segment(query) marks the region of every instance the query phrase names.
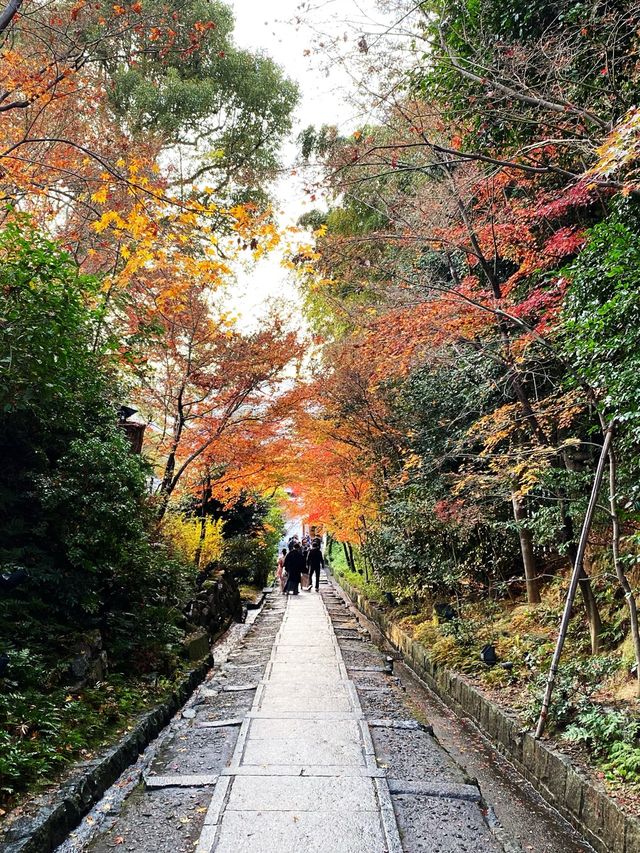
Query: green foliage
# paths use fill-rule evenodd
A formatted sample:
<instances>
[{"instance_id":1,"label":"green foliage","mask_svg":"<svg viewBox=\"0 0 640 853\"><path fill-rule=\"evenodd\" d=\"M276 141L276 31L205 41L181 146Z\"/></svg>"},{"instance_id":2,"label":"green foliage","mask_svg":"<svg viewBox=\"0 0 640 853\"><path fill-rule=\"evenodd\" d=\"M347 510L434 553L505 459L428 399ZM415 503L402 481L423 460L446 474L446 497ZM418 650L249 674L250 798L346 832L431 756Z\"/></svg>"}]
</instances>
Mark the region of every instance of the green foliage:
<instances>
[{"instance_id":1,"label":"green foliage","mask_svg":"<svg viewBox=\"0 0 640 853\"><path fill-rule=\"evenodd\" d=\"M192 165L192 172L202 175L209 171L219 189L231 182L237 187L256 188L255 174L270 175L277 164L278 149L291 124L291 114L298 100L297 88L267 56L239 49L233 42L234 19L231 8L224 2L145 0L145 12L166 20L168 29L174 29L175 35L159 49L154 31L123 35L122 51L113 49L102 60L111 78L110 97L113 107L134 133L161 134L169 143L196 142L202 145ZM173 22L176 14L179 26Z\"/></svg>"},{"instance_id":2,"label":"green foliage","mask_svg":"<svg viewBox=\"0 0 640 853\"><path fill-rule=\"evenodd\" d=\"M432 46L426 63L413 71L413 88L429 99L435 97L445 108L449 116L463 128L469 150L478 150L479 144L513 151L524 142L538 139L540 123L545 116L554 124L555 134L569 139L578 132L595 129L585 113L589 112L608 122L622 115L636 100L635 44L637 39L634 18L627 3L606 6L585 2L541 0L509 0L500 4L492 0L440 0L423 4L425 33ZM574 165L578 172L582 170L580 151L569 146L556 153L566 167ZM493 84L495 80L534 99L528 101L515 98ZM547 109L546 102L574 105L558 122L558 110ZM449 51L463 69L478 79L463 75L453 65Z\"/></svg>"},{"instance_id":3,"label":"green foliage","mask_svg":"<svg viewBox=\"0 0 640 853\"><path fill-rule=\"evenodd\" d=\"M256 498L253 503L249 497L238 505L237 511L231 509L225 522L222 561L223 566L228 569L238 584L248 584L262 588L266 583L277 562L278 548L284 529L281 512L275 503Z\"/></svg>"},{"instance_id":4,"label":"green foliage","mask_svg":"<svg viewBox=\"0 0 640 853\"><path fill-rule=\"evenodd\" d=\"M0 597L0 649L9 655L8 675L0 683L0 784L6 797L36 781L43 782L82 751L93 747L115 726L141 705L150 690L136 680L141 672L172 673L177 667L183 608L192 584L193 570L171 558L163 545L155 541L147 491L149 468L143 459L132 454L124 432L117 427L117 384L111 352L96 345L97 315L93 308L98 282L80 275L72 259L22 218L0 232L0 454L0 568L3 572L24 566L29 580ZM69 696L69 663L87 633L98 634L107 653L111 673L107 682Z\"/></svg>"},{"instance_id":5,"label":"green foliage","mask_svg":"<svg viewBox=\"0 0 640 853\"><path fill-rule=\"evenodd\" d=\"M635 783L640 783L640 746L623 741L618 741L610 745L607 760L603 761L602 766L608 779L612 781L621 781Z\"/></svg>"},{"instance_id":6,"label":"green foliage","mask_svg":"<svg viewBox=\"0 0 640 853\"><path fill-rule=\"evenodd\" d=\"M591 229L586 246L577 259L565 272L570 281L564 309L564 328L563 345L568 358L574 366L576 374L588 382L598 393L606 417L617 416L621 424L620 437L637 459L636 449L640 440L640 281L640 209L637 203L627 199L618 201L610 216Z\"/></svg>"},{"instance_id":7,"label":"green foliage","mask_svg":"<svg viewBox=\"0 0 640 853\"><path fill-rule=\"evenodd\" d=\"M591 698L599 688L603 680L617 669L618 661L609 656L595 656L585 659L574 655L564 662L556 678L553 697L549 710L548 719L552 727L559 730L567 726L580 713L591 706ZM545 657L545 668L529 683L528 688L531 699L525 713L526 721L532 725L538 717L541 699L545 688L547 676L546 669L549 659L548 653Z\"/></svg>"},{"instance_id":8,"label":"green foliage","mask_svg":"<svg viewBox=\"0 0 640 853\"><path fill-rule=\"evenodd\" d=\"M324 558L329 560L332 570L338 578L343 578L349 584L360 591L372 601L383 601L384 578L380 576L372 577L367 580L363 569L358 567L354 573L347 563L341 542L333 541L330 559L327 551ZM359 548L354 547L354 560L357 567L363 563Z\"/></svg>"},{"instance_id":9,"label":"green foliage","mask_svg":"<svg viewBox=\"0 0 640 853\"><path fill-rule=\"evenodd\" d=\"M73 693L59 687L43 692L42 686L50 680L51 672L45 658L29 648L9 652L9 676L5 679L0 695L0 804L10 803L15 794L33 786L39 787L54 779L55 775L79 754L87 754L115 734L117 728L129 722L132 715L156 701L170 689L172 683L166 680L133 684L121 677L113 676L105 683Z\"/></svg>"},{"instance_id":10,"label":"green foliage","mask_svg":"<svg viewBox=\"0 0 640 853\"><path fill-rule=\"evenodd\" d=\"M224 566L227 567L235 581L239 584L246 584L264 587L275 562L271 548L265 548L264 543L257 538L251 538L244 535L230 537L224 542L222 561Z\"/></svg>"},{"instance_id":11,"label":"green foliage","mask_svg":"<svg viewBox=\"0 0 640 853\"><path fill-rule=\"evenodd\" d=\"M0 381L0 498L4 510L0 522L0 564L26 567L30 581L16 593L28 606L47 601L48 618L82 626L98 625L108 633L128 635L155 646L157 641L145 636L145 628L157 619L159 607L168 613L179 604L185 591L185 573L149 536L151 521L146 488L149 472L143 459L132 455L125 435L117 426L115 396L117 389L108 352L101 352L95 347L96 313L89 307L97 289L95 281L79 275L71 258L32 229L27 221L19 221L0 234L0 253L4 259L0 275L0 362L4 367Z\"/></svg>"},{"instance_id":12,"label":"green foliage","mask_svg":"<svg viewBox=\"0 0 640 853\"><path fill-rule=\"evenodd\" d=\"M593 705L586 705L576 716L575 721L565 729L562 737L571 742L584 744L598 760L608 778L612 781L640 782L640 722L624 711L608 709Z\"/></svg>"},{"instance_id":13,"label":"green foliage","mask_svg":"<svg viewBox=\"0 0 640 853\"><path fill-rule=\"evenodd\" d=\"M466 589L488 587L498 592L501 585L520 572L517 537L512 524L509 504L503 499L477 494L464 501L457 498L453 489L465 466L470 470L477 450L468 438L469 426L495 404L493 367L471 357L464 364L445 358L442 362L417 368L402 382L390 383L384 390L392 425L407 435L403 457L385 461L389 470L386 495L377 524L366 543L367 554L381 576L407 591L418 594L432 593L453 594L464 583Z\"/></svg>"}]
</instances>

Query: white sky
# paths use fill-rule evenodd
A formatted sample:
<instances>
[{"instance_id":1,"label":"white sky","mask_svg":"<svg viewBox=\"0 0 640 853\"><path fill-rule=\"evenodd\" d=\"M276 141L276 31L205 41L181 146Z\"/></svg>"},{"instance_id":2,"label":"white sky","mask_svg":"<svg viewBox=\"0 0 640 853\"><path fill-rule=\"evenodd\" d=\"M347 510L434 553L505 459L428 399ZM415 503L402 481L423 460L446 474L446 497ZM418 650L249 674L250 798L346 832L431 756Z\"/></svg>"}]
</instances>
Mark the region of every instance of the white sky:
<instances>
[{"instance_id":1,"label":"white sky","mask_svg":"<svg viewBox=\"0 0 640 853\"><path fill-rule=\"evenodd\" d=\"M233 0L231 4L236 17L235 40L239 46L266 53L283 67L287 75L298 83L300 90L300 102L296 112L292 134L283 154L286 168L275 189L276 205L281 226L293 225L302 213L318 206L318 202L311 202L304 190L304 181L301 175L292 175L297 151L295 140L300 131L309 125L335 124L344 132L352 132L367 118L351 100L355 93L355 85L339 62L334 62L330 69L326 69L327 58L319 43L327 43L323 35L346 37L341 43L344 51L353 50L356 42L364 34L370 39L384 30L397 16L380 12L376 0L320 0L302 3L297 0L268 0L264 3L253 0ZM294 283L281 265L278 253L274 253L249 270L240 272L232 300L234 309L240 314L242 325L250 325L267 310L266 305L275 300L284 304L294 316L299 312L299 300Z\"/></svg>"}]
</instances>

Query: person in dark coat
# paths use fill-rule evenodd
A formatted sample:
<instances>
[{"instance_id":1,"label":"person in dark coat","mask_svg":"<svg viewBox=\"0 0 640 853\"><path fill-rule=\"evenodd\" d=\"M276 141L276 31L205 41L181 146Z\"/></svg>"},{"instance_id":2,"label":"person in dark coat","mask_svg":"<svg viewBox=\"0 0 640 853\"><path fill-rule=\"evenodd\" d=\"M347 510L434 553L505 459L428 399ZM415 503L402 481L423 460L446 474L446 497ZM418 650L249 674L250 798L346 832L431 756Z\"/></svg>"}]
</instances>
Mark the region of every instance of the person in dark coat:
<instances>
[{"instance_id":1,"label":"person in dark coat","mask_svg":"<svg viewBox=\"0 0 640 853\"><path fill-rule=\"evenodd\" d=\"M285 558L284 565L284 569L287 573L287 580L285 588L285 594L292 593L298 596L301 575L305 570L305 561L300 548L300 544L293 544L290 548Z\"/></svg>"},{"instance_id":2,"label":"person in dark coat","mask_svg":"<svg viewBox=\"0 0 640 853\"><path fill-rule=\"evenodd\" d=\"M324 560L319 542L314 539L313 543L306 557L306 564L309 575L309 583L308 590L312 590L314 573L315 573L315 589L319 592L320 567L324 568Z\"/></svg>"}]
</instances>

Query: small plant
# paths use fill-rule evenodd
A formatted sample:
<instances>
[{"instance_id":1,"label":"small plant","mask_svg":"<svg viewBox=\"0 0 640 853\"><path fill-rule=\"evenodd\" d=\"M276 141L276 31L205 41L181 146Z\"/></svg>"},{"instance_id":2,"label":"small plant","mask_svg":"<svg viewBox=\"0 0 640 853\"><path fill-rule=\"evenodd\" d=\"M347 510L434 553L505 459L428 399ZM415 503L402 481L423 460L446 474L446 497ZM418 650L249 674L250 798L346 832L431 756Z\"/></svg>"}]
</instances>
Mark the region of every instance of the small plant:
<instances>
[{"instance_id":1,"label":"small plant","mask_svg":"<svg viewBox=\"0 0 640 853\"><path fill-rule=\"evenodd\" d=\"M584 744L598 761L608 779L612 781L640 782L640 722L621 710L605 709L587 702L577 715L575 722L568 726L562 737L568 741Z\"/></svg>"},{"instance_id":2,"label":"small plant","mask_svg":"<svg viewBox=\"0 0 640 853\"><path fill-rule=\"evenodd\" d=\"M622 740L613 744L609 752L609 759L602 764L603 769L607 778L611 781L620 781L636 783L640 783L640 746L635 746Z\"/></svg>"},{"instance_id":3,"label":"small plant","mask_svg":"<svg viewBox=\"0 0 640 853\"><path fill-rule=\"evenodd\" d=\"M606 656L595 656L585 661L578 658L566 661L557 676L555 689L549 711L549 723L557 730L562 729L575 720L580 712L587 707L588 700L598 689L603 680L614 672L619 662L614 658ZM547 676L546 671L541 667L537 675L528 685L530 700L524 712L525 721L531 726L535 723L539 715L541 698L546 684Z\"/></svg>"}]
</instances>

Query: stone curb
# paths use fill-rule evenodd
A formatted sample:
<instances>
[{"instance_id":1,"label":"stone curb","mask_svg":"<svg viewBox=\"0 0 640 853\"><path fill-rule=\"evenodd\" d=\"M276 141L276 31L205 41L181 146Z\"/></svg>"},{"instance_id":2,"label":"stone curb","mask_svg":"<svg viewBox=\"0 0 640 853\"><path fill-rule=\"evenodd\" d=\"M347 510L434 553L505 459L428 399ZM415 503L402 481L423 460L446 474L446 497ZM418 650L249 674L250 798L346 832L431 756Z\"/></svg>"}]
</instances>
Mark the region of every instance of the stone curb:
<instances>
[{"instance_id":1,"label":"stone curb","mask_svg":"<svg viewBox=\"0 0 640 853\"><path fill-rule=\"evenodd\" d=\"M139 755L170 721L204 679L214 663L211 654L185 676L165 701L140 717L132 729L95 761L87 762L81 772L63 785L55 794L53 803L42 808L34 817L17 819L8 829L0 841L0 850L4 853L51 853L81 821L106 791L131 764L135 763Z\"/></svg>"},{"instance_id":2,"label":"stone curb","mask_svg":"<svg viewBox=\"0 0 640 853\"><path fill-rule=\"evenodd\" d=\"M334 582L366 617L379 628L388 641L400 651L405 661L456 714L470 717L498 749L536 789L546 801L563 815L599 853L638 853L640 849L640 820L625 814L610 796L579 772L567 757L523 730L518 721L493 703L460 675L431 661L426 647L413 639L390 618L342 578L338 579L331 573Z\"/></svg>"},{"instance_id":3,"label":"stone curb","mask_svg":"<svg viewBox=\"0 0 640 853\"><path fill-rule=\"evenodd\" d=\"M263 589L260 593L256 594L252 599L243 599L243 605L249 610L255 610L261 608L264 603L268 590L269 589Z\"/></svg>"}]
</instances>

